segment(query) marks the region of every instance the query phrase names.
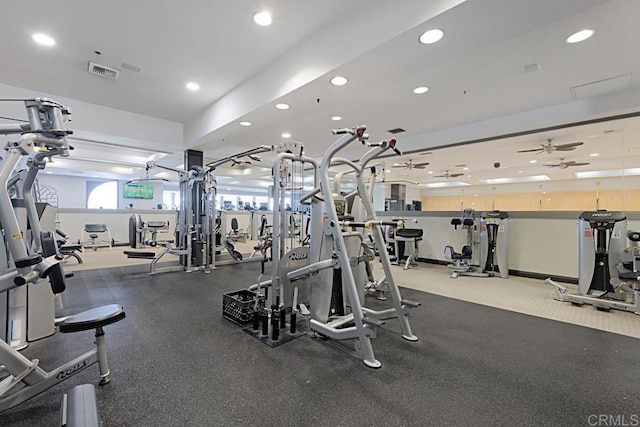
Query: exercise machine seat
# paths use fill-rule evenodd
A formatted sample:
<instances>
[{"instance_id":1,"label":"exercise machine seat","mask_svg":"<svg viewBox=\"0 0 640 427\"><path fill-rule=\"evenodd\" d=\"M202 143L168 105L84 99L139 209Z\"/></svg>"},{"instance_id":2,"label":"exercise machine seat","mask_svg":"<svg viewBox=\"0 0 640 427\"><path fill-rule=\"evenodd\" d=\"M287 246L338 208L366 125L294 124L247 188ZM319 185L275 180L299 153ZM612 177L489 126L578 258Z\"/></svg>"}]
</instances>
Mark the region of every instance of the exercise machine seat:
<instances>
[{"instance_id":1,"label":"exercise machine seat","mask_svg":"<svg viewBox=\"0 0 640 427\"><path fill-rule=\"evenodd\" d=\"M160 229L164 228L168 226L168 222L164 221L148 221L146 224L149 229Z\"/></svg>"},{"instance_id":2,"label":"exercise machine seat","mask_svg":"<svg viewBox=\"0 0 640 427\"><path fill-rule=\"evenodd\" d=\"M153 259L157 256L155 252L147 251L132 251L126 250L122 252L129 258L140 259Z\"/></svg>"},{"instance_id":3,"label":"exercise machine seat","mask_svg":"<svg viewBox=\"0 0 640 427\"><path fill-rule=\"evenodd\" d=\"M68 318L59 324L59 331L62 333L69 333L94 329L118 322L126 317L123 307L117 304L111 304L99 307L98 307L79 313Z\"/></svg>"},{"instance_id":4,"label":"exercise machine seat","mask_svg":"<svg viewBox=\"0 0 640 427\"><path fill-rule=\"evenodd\" d=\"M465 245L460 253L455 252L452 246L445 246L445 255L453 260L470 260L472 257L472 250L470 245Z\"/></svg>"},{"instance_id":5,"label":"exercise machine seat","mask_svg":"<svg viewBox=\"0 0 640 427\"><path fill-rule=\"evenodd\" d=\"M619 273L619 278L622 280L639 280L640 276L640 272L628 271L630 272L623 272Z\"/></svg>"},{"instance_id":6,"label":"exercise machine seat","mask_svg":"<svg viewBox=\"0 0 640 427\"><path fill-rule=\"evenodd\" d=\"M423 230L421 229L409 228L398 228L395 233L397 237L408 239L412 239L421 240L423 235Z\"/></svg>"}]
</instances>

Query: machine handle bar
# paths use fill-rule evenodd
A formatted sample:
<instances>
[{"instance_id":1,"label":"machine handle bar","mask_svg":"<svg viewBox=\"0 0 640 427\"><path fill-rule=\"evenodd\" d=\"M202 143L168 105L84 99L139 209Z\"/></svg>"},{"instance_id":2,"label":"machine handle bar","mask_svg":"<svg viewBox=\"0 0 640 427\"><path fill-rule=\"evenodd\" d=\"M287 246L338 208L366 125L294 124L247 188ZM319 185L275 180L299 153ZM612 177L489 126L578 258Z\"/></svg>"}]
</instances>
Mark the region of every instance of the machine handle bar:
<instances>
[{"instance_id":1,"label":"machine handle bar","mask_svg":"<svg viewBox=\"0 0 640 427\"><path fill-rule=\"evenodd\" d=\"M397 140L395 138L391 138L388 143L390 148L398 155L402 155L402 152L397 148L396 147Z\"/></svg>"},{"instance_id":2,"label":"machine handle bar","mask_svg":"<svg viewBox=\"0 0 640 427\"><path fill-rule=\"evenodd\" d=\"M377 221L368 221L360 222L346 221L341 224L347 227L361 228L365 228L369 229L374 225L390 226L399 228L403 228L405 222L401 220L397 221L381 221L375 220Z\"/></svg>"},{"instance_id":3,"label":"machine handle bar","mask_svg":"<svg viewBox=\"0 0 640 427\"><path fill-rule=\"evenodd\" d=\"M350 128L352 129L347 128L339 129L334 129L330 132L335 135L340 135L347 134L356 135L360 138L366 138L366 133L365 135L366 127L367 126L362 125L355 128Z\"/></svg>"}]
</instances>

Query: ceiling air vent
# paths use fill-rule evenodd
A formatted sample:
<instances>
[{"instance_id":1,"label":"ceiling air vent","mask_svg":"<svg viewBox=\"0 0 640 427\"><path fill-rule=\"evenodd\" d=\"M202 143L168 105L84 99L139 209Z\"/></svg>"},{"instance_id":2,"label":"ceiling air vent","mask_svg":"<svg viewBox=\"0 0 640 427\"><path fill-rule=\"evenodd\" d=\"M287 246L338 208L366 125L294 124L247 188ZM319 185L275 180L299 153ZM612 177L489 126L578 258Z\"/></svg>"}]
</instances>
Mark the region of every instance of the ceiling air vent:
<instances>
[{"instance_id":1,"label":"ceiling air vent","mask_svg":"<svg viewBox=\"0 0 640 427\"><path fill-rule=\"evenodd\" d=\"M405 132L405 130L401 128L396 128L388 130L389 133L396 134L403 132Z\"/></svg>"},{"instance_id":2,"label":"ceiling air vent","mask_svg":"<svg viewBox=\"0 0 640 427\"><path fill-rule=\"evenodd\" d=\"M99 64L89 61L88 66L88 72L95 75L113 80L115 80L119 77L120 70L107 66Z\"/></svg>"}]
</instances>

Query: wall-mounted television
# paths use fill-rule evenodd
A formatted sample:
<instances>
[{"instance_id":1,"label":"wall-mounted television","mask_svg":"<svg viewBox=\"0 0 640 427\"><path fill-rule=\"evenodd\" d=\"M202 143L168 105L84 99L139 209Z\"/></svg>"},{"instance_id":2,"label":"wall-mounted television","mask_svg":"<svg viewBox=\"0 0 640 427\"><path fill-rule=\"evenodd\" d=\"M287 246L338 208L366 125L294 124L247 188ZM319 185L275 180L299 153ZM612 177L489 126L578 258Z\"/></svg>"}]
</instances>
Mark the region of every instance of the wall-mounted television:
<instances>
[{"instance_id":1,"label":"wall-mounted television","mask_svg":"<svg viewBox=\"0 0 640 427\"><path fill-rule=\"evenodd\" d=\"M124 184L123 191L123 198L144 199L153 199L154 193L154 188L153 184L148 184L128 183Z\"/></svg>"}]
</instances>

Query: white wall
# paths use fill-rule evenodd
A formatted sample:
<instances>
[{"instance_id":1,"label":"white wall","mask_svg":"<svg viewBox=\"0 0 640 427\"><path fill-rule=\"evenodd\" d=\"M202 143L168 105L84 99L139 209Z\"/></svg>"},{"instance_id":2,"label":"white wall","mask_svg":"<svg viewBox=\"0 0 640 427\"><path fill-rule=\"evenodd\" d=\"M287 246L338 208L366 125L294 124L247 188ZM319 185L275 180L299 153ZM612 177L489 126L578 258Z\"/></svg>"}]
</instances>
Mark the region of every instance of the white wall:
<instances>
[{"instance_id":1,"label":"white wall","mask_svg":"<svg viewBox=\"0 0 640 427\"><path fill-rule=\"evenodd\" d=\"M86 208L86 185L87 181L104 181L96 178L85 178L73 176L51 175L42 172L38 176L38 183L50 186L56 189L59 201L58 208L67 208L82 209ZM126 199L122 197L124 181L119 181L118 186L118 209L124 209L132 202L134 209L155 209L158 204L162 204L162 195L165 187L162 183L154 182L154 199Z\"/></svg>"},{"instance_id":2,"label":"white wall","mask_svg":"<svg viewBox=\"0 0 640 427\"><path fill-rule=\"evenodd\" d=\"M38 176L38 183L50 186L56 189L58 197L58 207L69 208L86 208L86 179L71 176L49 175L41 172Z\"/></svg>"}]
</instances>

